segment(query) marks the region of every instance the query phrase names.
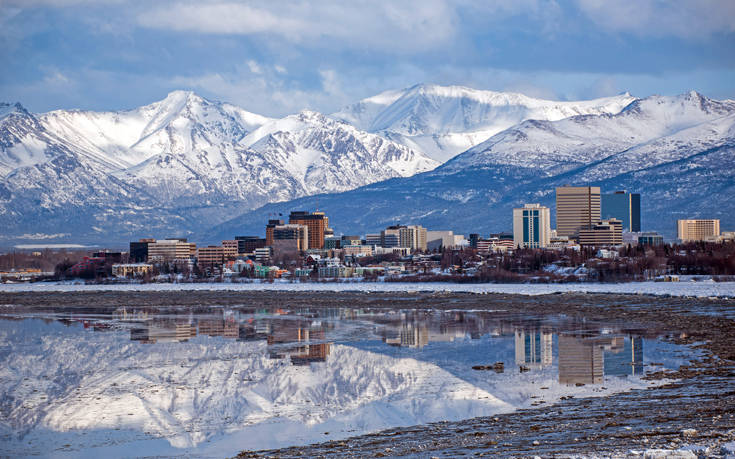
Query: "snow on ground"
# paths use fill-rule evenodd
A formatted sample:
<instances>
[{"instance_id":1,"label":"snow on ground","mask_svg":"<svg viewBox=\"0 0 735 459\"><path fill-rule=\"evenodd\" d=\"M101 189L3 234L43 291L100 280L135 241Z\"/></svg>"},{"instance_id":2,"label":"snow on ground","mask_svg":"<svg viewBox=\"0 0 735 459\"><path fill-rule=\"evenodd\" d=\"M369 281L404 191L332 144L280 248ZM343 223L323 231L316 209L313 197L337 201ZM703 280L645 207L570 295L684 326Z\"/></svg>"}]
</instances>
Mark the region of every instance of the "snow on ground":
<instances>
[{"instance_id":1,"label":"snow on ground","mask_svg":"<svg viewBox=\"0 0 735 459\"><path fill-rule=\"evenodd\" d=\"M60 282L23 284L0 284L0 292L69 292L92 291L267 291L340 292L352 291L367 292L463 292L483 294L491 293L537 295L560 293L596 293L631 294L688 297L718 297L735 298L735 282L637 282L610 284L578 283L562 284L484 284L361 282L293 283L285 281L270 283L259 282L247 283L211 283L86 285L79 283Z\"/></svg>"}]
</instances>

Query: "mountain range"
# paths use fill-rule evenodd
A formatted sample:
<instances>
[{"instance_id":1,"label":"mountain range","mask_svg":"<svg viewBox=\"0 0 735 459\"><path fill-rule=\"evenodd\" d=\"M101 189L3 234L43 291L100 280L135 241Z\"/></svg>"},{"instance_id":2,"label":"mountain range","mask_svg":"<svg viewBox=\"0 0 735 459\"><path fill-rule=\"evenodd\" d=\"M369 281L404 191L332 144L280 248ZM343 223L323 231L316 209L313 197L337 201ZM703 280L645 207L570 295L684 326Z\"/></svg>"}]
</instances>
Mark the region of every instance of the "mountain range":
<instances>
[{"instance_id":1,"label":"mountain range","mask_svg":"<svg viewBox=\"0 0 735 459\"><path fill-rule=\"evenodd\" d=\"M131 110L112 112L61 110L40 114L29 113L21 104L0 104L0 222L4 229L0 245L31 241L118 244L141 237L190 236L196 241L215 242L242 234L260 234L267 217L296 210L325 210L337 232L365 233L395 222L418 223L433 229L452 229L463 233L510 230L510 209L525 202L539 202L553 207L554 187L564 184L599 185L606 191L625 189L643 194L643 229L656 229L672 236L675 218L696 217L722 218L722 227L735 226L729 195L733 194L735 162L735 102L711 100L695 92L672 97L655 96L639 99L628 94L581 102L544 101L517 94L420 84L401 91L389 91L353 104L329 116L308 110L274 120L229 104L211 101L190 92L174 91L161 101Z\"/></svg>"}]
</instances>

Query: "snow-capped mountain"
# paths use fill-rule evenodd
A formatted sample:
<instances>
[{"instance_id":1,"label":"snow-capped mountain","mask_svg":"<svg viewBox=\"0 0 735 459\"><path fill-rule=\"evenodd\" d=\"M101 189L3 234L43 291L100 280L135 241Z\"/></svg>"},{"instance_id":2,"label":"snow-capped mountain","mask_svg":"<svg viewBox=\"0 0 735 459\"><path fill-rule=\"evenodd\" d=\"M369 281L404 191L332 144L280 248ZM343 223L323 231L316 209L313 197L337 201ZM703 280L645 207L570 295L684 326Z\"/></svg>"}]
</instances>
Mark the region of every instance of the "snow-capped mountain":
<instances>
[{"instance_id":1,"label":"snow-capped mountain","mask_svg":"<svg viewBox=\"0 0 735 459\"><path fill-rule=\"evenodd\" d=\"M532 98L522 94L479 90L458 86L417 85L402 91L388 91L346 107L331 116L348 122L363 130L376 133L422 152L434 159L443 162L491 137L501 131L528 119L553 121L584 114L616 114L636 99L627 93L618 96L584 101L561 102Z\"/></svg>"},{"instance_id":2,"label":"snow-capped mountain","mask_svg":"<svg viewBox=\"0 0 735 459\"><path fill-rule=\"evenodd\" d=\"M394 177L401 177L433 169L438 163L406 147L313 112L304 112L278 120L269 119L228 104L209 101L191 92L175 91L161 101L139 108L121 112L57 111L35 116L19 106L1 105L0 114L0 215L7 229L6 237L15 234L56 233L59 226L68 228L77 237L94 238L95 233L109 240L126 240L130 235L188 233L269 202L291 199L319 192L338 192Z\"/></svg>"},{"instance_id":3,"label":"snow-capped mountain","mask_svg":"<svg viewBox=\"0 0 735 459\"><path fill-rule=\"evenodd\" d=\"M720 218L722 229L735 228L735 202L729 197L735 194L735 102L709 99L695 92L674 97L653 96L633 101L618 114L580 115L556 121L527 120L494 136L430 172L370 185L337 195L318 196L319 205L328 215L337 232L343 227L354 233L374 231L394 222L417 223L435 229L449 229L464 233L512 230L511 209L529 202L540 202L554 210L554 188L565 184L601 186L603 193L623 189L642 194L642 222L644 230L657 230L674 237L676 218ZM303 198L292 202L269 205L219 226L214 234L251 221L262 221L264 214L314 206L315 198Z\"/></svg>"}]
</instances>

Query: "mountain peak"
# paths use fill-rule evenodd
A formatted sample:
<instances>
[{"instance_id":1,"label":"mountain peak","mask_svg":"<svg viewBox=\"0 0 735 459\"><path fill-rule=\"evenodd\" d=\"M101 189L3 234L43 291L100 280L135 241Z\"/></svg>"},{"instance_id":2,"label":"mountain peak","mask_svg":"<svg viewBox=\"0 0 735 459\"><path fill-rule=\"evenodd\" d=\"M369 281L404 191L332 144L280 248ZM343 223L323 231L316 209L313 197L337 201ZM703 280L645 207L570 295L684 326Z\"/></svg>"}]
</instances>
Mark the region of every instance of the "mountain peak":
<instances>
[{"instance_id":1,"label":"mountain peak","mask_svg":"<svg viewBox=\"0 0 735 459\"><path fill-rule=\"evenodd\" d=\"M19 102L13 103L0 102L0 119L15 113L28 114L28 112Z\"/></svg>"}]
</instances>

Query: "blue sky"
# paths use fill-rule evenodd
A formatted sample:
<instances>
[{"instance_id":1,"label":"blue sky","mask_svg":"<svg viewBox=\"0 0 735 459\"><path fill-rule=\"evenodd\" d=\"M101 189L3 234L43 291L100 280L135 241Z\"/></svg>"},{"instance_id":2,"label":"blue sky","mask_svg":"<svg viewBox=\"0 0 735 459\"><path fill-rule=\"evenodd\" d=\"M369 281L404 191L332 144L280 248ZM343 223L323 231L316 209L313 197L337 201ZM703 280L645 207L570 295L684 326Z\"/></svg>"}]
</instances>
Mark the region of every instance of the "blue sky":
<instances>
[{"instance_id":1,"label":"blue sky","mask_svg":"<svg viewBox=\"0 0 735 459\"><path fill-rule=\"evenodd\" d=\"M599 97L628 91L637 96L656 94L672 95L695 89L710 97L735 99L735 0L622 1L596 0L554 1L530 0L406 0L380 1L292 0L236 2L232 1L0 0L0 101L19 101L36 113L64 107L100 110L131 108L161 99L172 89L191 89L206 97L234 103L256 113L277 117L306 108L329 113L344 105L389 89L403 88L419 83L457 84L483 89L521 92L533 96L563 100Z\"/></svg>"}]
</instances>

